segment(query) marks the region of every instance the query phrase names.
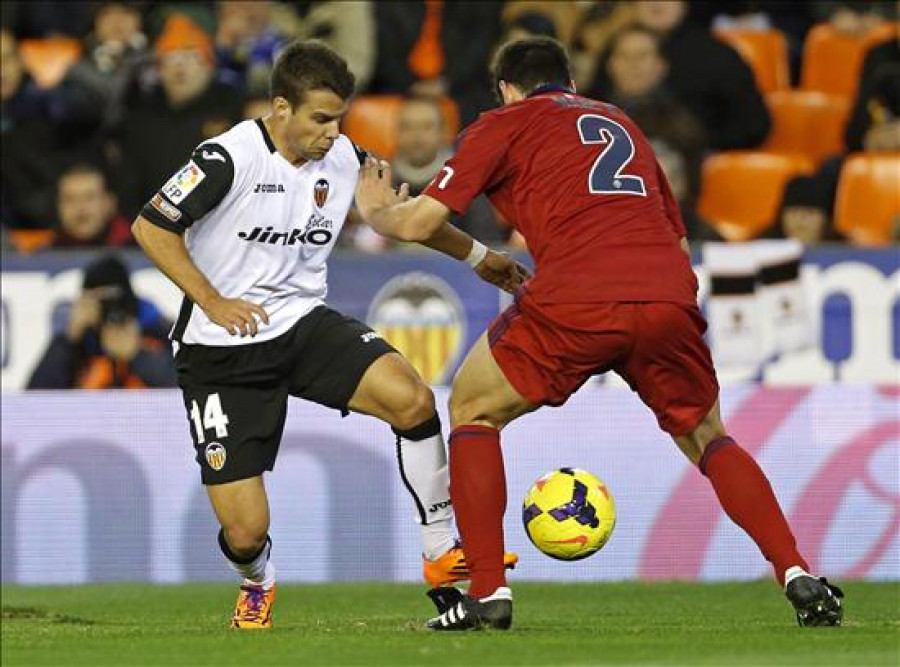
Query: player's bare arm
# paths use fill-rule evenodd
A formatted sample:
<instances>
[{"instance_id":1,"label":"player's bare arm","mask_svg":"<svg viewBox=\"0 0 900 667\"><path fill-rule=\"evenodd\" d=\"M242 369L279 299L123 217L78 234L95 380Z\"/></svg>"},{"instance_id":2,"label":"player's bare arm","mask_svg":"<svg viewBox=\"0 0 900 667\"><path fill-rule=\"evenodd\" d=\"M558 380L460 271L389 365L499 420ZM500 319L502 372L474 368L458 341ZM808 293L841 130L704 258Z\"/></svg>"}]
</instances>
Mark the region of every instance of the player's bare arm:
<instances>
[{"instance_id":1,"label":"player's bare arm","mask_svg":"<svg viewBox=\"0 0 900 667\"><path fill-rule=\"evenodd\" d=\"M410 199L406 183L396 190L392 187L390 164L369 157L361 169L356 195L357 209L362 218L380 234L397 240L417 242L461 261L468 261L481 278L508 292L514 292L529 276L527 269L505 255L488 249L467 234L448 222L449 208L426 194Z\"/></svg>"},{"instance_id":2,"label":"player's bare arm","mask_svg":"<svg viewBox=\"0 0 900 667\"><path fill-rule=\"evenodd\" d=\"M232 335L255 336L258 330L257 315L264 324L269 324L268 315L262 307L248 301L223 297L209 282L190 257L181 235L155 225L139 214L132 227L133 235L147 255L165 275L171 279L191 300L201 308L211 321L224 328Z\"/></svg>"}]
</instances>

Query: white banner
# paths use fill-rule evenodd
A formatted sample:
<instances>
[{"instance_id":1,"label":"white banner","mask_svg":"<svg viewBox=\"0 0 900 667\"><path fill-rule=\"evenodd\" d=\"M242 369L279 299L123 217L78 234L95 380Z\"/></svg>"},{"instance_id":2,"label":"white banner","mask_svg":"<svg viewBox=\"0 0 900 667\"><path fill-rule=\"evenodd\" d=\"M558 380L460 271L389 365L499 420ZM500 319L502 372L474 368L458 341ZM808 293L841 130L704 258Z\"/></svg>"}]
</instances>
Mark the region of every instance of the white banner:
<instances>
[{"instance_id":1,"label":"white banner","mask_svg":"<svg viewBox=\"0 0 900 667\"><path fill-rule=\"evenodd\" d=\"M19 583L73 583L116 580L172 582L231 578L214 542L217 529L201 484L178 391L9 393L2 396L2 579ZM506 520L508 547L522 555L513 579L743 579L769 576L769 569L753 543L725 518L706 480L684 460L636 397L625 389L587 385L562 409L546 409L525 417L503 432L510 502ZM769 475L813 570L836 578L899 579L900 571L900 395L897 387L849 386L777 389L748 386L726 390L722 404L731 433L757 458ZM419 580L422 564L413 506L398 476L391 430L374 419L357 416L341 419L336 412L293 400L276 470L267 476L273 513L273 556L281 580L305 581L360 580ZM541 473L563 466L580 466L600 476L617 499L618 523L610 543L598 555L578 563L559 563L539 554L528 542L521 525L520 504L527 488ZM446 390L438 389L438 404L446 404Z\"/></svg>"},{"instance_id":2,"label":"white banner","mask_svg":"<svg viewBox=\"0 0 900 667\"><path fill-rule=\"evenodd\" d=\"M830 262L828 252L819 251L821 265L806 263L800 268L804 289L801 307L795 295L785 295L784 288L762 289L761 305L771 309L773 300L779 300L784 318L784 296L789 296L791 316L780 329L782 354L769 354L774 330L763 326L755 295L747 309L709 306L712 350L722 385L760 379L770 385L789 386L837 382L900 383L900 340L897 304L900 297L900 274L890 250L874 254L841 249L837 254L841 261ZM385 286L414 275L425 277L419 288L438 283L446 287L435 293L444 302L437 318L449 319L448 334L460 343L452 360L438 363L441 378L452 377L457 356L474 342L474 337L506 303L493 288L483 291L467 266L437 257L400 254L364 259L338 255L331 260L329 305L342 312L384 327L397 312L382 311ZM63 329L68 306L79 295L82 278L81 269L45 270L38 265L33 269L4 270L0 279L0 383L3 391L23 390L55 333ZM131 275L136 294L155 303L168 318L175 320L182 299L179 290L154 268L140 268ZM708 267L697 265L701 303L706 301L710 281ZM418 309L403 311L433 325L436 313ZM723 325L733 344L727 349L715 340ZM835 299L847 301L844 312L830 303ZM733 252L751 252L745 244L730 247ZM744 351L737 359L733 354L735 344ZM401 308L407 300L403 294L398 294ZM794 327L801 312L803 325ZM810 334L813 346L804 347Z\"/></svg>"}]
</instances>

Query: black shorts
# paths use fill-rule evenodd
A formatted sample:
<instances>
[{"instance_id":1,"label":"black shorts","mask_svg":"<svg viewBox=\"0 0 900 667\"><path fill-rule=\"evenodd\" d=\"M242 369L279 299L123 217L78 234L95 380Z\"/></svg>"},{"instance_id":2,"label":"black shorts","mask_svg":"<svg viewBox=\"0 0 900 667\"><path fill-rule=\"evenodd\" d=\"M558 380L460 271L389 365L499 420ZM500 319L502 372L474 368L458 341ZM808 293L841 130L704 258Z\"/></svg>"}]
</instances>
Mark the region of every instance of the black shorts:
<instances>
[{"instance_id":1,"label":"black shorts","mask_svg":"<svg viewBox=\"0 0 900 667\"><path fill-rule=\"evenodd\" d=\"M270 341L233 346L181 345L175 357L177 371L203 484L219 484L253 477L273 469L285 422L288 396L295 396L348 413L348 404L367 369L378 357L396 350L367 325L321 305L299 320L290 330Z\"/></svg>"}]
</instances>

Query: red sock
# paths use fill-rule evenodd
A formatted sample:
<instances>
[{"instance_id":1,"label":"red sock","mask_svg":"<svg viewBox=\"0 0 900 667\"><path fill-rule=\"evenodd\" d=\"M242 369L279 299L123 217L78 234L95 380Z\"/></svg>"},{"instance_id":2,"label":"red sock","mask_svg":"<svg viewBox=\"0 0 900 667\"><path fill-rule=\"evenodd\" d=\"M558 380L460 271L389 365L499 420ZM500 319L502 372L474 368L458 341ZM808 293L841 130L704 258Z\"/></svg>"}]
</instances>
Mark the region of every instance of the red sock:
<instances>
[{"instance_id":1,"label":"red sock","mask_svg":"<svg viewBox=\"0 0 900 667\"><path fill-rule=\"evenodd\" d=\"M505 586L503 518L507 502L504 466L498 429L474 425L465 425L453 429L449 439L449 460L450 494L468 565L471 572L470 595L480 598L490 595L499 587Z\"/></svg>"},{"instance_id":2,"label":"red sock","mask_svg":"<svg viewBox=\"0 0 900 667\"><path fill-rule=\"evenodd\" d=\"M726 514L753 539L767 560L772 564L779 583L784 586L784 573L789 568L796 565L808 571L809 566L798 552L795 539L778 503L768 479L753 458L730 437L724 436L714 440L707 445L699 465L701 472L709 479Z\"/></svg>"}]
</instances>

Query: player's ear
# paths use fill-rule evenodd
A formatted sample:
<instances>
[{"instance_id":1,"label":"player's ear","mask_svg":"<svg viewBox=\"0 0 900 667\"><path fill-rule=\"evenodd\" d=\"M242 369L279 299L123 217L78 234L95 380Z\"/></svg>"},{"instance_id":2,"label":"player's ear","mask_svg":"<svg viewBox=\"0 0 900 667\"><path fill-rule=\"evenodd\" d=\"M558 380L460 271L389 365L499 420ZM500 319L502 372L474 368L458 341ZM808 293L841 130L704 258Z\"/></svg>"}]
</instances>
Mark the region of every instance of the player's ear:
<instances>
[{"instance_id":1,"label":"player's ear","mask_svg":"<svg viewBox=\"0 0 900 667\"><path fill-rule=\"evenodd\" d=\"M275 96L272 101L272 107L274 115L280 120L285 120L290 116L292 111L291 106L287 99L280 96Z\"/></svg>"},{"instance_id":2,"label":"player's ear","mask_svg":"<svg viewBox=\"0 0 900 667\"><path fill-rule=\"evenodd\" d=\"M570 89L572 93L577 93L577 88L576 83L574 79L570 79L569 86Z\"/></svg>"}]
</instances>

